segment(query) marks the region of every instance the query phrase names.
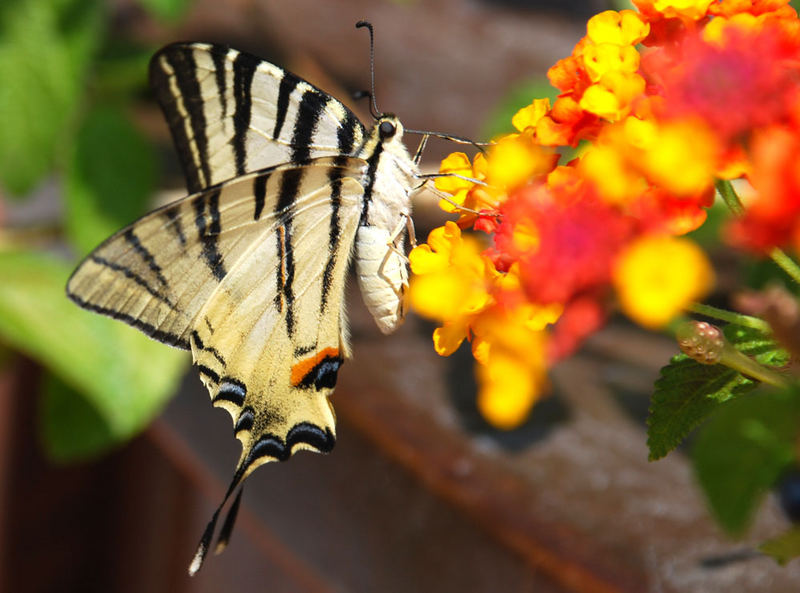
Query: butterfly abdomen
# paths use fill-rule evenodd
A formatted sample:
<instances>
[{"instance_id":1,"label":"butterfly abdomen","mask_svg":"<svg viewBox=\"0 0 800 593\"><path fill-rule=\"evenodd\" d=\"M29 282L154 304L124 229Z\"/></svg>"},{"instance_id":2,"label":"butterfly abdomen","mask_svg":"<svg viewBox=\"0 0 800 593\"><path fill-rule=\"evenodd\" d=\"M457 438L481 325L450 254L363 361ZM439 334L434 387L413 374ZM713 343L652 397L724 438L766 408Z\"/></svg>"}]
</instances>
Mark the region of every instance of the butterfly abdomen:
<instances>
[{"instance_id":1,"label":"butterfly abdomen","mask_svg":"<svg viewBox=\"0 0 800 593\"><path fill-rule=\"evenodd\" d=\"M355 246L356 254L355 263L357 275L364 302L382 333L387 334L393 332L402 322L406 313L407 301L408 274L406 257L402 253L403 241L395 242L386 229L369 226L361 226L358 231Z\"/></svg>"},{"instance_id":2,"label":"butterfly abdomen","mask_svg":"<svg viewBox=\"0 0 800 593\"><path fill-rule=\"evenodd\" d=\"M356 272L364 301L382 333L387 334L393 332L403 321L407 307L406 298L408 283L407 259L404 252L404 240L410 213L410 195L413 193L418 171L402 141L403 127L394 116L386 115L376 122L359 156L368 164L364 194L364 208L354 244L354 257Z\"/></svg>"}]
</instances>

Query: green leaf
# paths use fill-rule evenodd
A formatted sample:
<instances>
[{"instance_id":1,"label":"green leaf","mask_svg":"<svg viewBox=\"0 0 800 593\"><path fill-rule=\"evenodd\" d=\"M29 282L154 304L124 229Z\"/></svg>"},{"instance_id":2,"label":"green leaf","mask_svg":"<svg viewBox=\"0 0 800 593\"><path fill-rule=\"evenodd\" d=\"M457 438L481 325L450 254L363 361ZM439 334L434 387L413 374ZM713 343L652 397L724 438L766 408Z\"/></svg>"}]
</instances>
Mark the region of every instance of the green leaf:
<instances>
[{"instance_id":1,"label":"green leaf","mask_svg":"<svg viewBox=\"0 0 800 593\"><path fill-rule=\"evenodd\" d=\"M768 334L756 329L732 324L728 324L722 329L727 340L741 352L752 357L762 365L773 367L780 367L786 365L790 358L788 352L778 346L774 339Z\"/></svg>"},{"instance_id":2,"label":"green leaf","mask_svg":"<svg viewBox=\"0 0 800 593\"><path fill-rule=\"evenodd\" d=\"M41 362L67 385L83 394L88 402L108 426L109 440L97 445L98 449L129 438L144 427L160 410L176 388L188 360L185 354L153 341L127 325L80 309L65 297L64 288L72 266L54 257L32 252L0 252L0 339ZM55 455L62 458L69 456L70 451L60 448ZM80 455L89 453L83 448Z\"/></svg>"},{"instance_id":3,"label":"green leaf","mask_svg":"<svg viewBox=\"0 0 800 593\"><path fill-rule=\"evenodd\" d=\"M0 185L13 194L21 195L30 191L39 180L51 170L63 147L68 146L68 129L83 96L90 64L104 31L104 4L98 0L37 0L5 3L0 12L0 110L4 118L0 130Z\"/></svg>"},{"instance_id":4,"label":"green leaf","mask_svg":"<svg viewBox=\"0 0 800 593\"><path fill-rule=\"evenodd\" d=\"M122 112L115 108L105 107L91 111L79 131L66 171L65 188L67 235L81 253L87 253L119 228L133 221L143 212L156 184L156 158L153 148Z\"/></svg>"},{"instance_id":5,"label":"green leaf","mask_svg":"<svg viewBox=\"0 0 800 593\"><path fill-rule=\"evenodd\" d=\"M93 79L93 92L98 102L123 104L129 103L132 98L147 92L148 86L148 66L154 51L153 47L134 44L124 39L108 39L95 64L95 75Z\"/></svg>"},{"instance_id":6,"label":"green leaf","mask_svg":"<svg viewBox=\"0 0 800 593\"><path fill-rule=\"evenodd\" d=\"M650 461L660 459L680 444L687 435L711 414L721 403L752 391L758 383L723 365L703 365L680 353L671 359L670 364L662 368L651 401L648 421L648 444ZM729 324L723 330L728 341L744 354L754 357L759 363L769 366L781 366L787 363L788 355L770 337L757 330Z\"/></svg>"},{"instance_id":7,"label":"green leaf","mask_svg":"<svg viewBox=\"0 0 800 593\"><path fill-rule=\"evenodd\" d=\"M800 556L800 526L796 526L777 537L767 541L759 546L759 551L772 557L781 565L785 564L791 560Z\"/></svg>"},{"instance_id":8,"label":"green leaf","mask_svg":"<svg viewBox=\"0 0 800 593\"><path fill-rule=\"evenodd\" d=\"M82 393L74 389L50 373L45 375L41 393L40 420L44 448L49 457L55 461L71 461L90 458L107 448L115 439L108 422Z\"/></svg>"},{"instance_id":9,"label":"green leaf","mask_svg":"<svg viewBox=\"0 0 800 593\"><path fill-rule=\"evenodd\" d=\"M145 7L155 17L163 21L175 21L179 19L184 15L189 4L190 0L140 0L141 5Z\"/></svg>"},{"instance_id":10,"label":"green leaf","mask_svg":"<svg viewBox=\"0 0 800 593\"><path fill-rule=\"evenodd\" d=\"M692 451L692 461L699 481L704 490L712 510L722 527L732 534L739 534L745 529L762 496L775 482L786 468L794 463L794 449L800 426L800 398L797 392L763 392L732 400L720 406L717 412L698 433Z\"/></svg>"}]
</instances>

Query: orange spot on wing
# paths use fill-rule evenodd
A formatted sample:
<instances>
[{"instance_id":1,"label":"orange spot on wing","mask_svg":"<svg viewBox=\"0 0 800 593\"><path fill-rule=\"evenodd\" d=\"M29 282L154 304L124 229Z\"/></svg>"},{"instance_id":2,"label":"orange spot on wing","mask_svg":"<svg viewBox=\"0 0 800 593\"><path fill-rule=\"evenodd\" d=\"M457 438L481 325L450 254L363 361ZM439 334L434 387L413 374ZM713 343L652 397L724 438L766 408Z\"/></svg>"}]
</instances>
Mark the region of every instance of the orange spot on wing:
<instances>
[{"instance_id":1,"label":"orange spot on wing","mask_svg":"<svg viewBox=\"0 0 800 593\"><path fill-rule=\"evenodd\" d=\"M293 365L291 369L291 376L290 380L292 385L296 387L302 383L304 379L313 368L322 361L327 358L335 358L339 357L339 349L330 347L319 351Z\"/></svg>"}]
</instances>

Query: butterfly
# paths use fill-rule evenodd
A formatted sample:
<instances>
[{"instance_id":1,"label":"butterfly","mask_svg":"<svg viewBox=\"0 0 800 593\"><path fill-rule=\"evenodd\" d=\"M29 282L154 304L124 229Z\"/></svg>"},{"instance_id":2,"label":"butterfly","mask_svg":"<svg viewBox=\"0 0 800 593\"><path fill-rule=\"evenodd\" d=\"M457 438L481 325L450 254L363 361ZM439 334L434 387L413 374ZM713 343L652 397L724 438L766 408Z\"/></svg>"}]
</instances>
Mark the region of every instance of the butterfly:
<instances>
[{"instance_id":1,"label":"butterfly","mask_svg":"<svg viewBox=\"0 0 800 593\"><path fill-rule=\"evenodd\" d=\"M67 296L83 308L126 322L154 339L189 351L214 405L229 412L242 450L229 488L205 530L188 572L195 574L205 559L221 509L238 489L218 538L217 552L227 545L241 498L243 480L265 462L286 460L300 449L328 453L335 444L335 416L330 400L341 364L351 356L343 299L347 270L352 260L364 300L382 333L390 333L404 320L408 282L407 260L404 251L413 194L425 183L417 165L427 133L413 159L403 143L404 127L394 115L378 113L373 126L367 129L343 103L293 74L247 53L207 43L176 43L159 50L150 63L150 80L167 121L185 173L190 195L151 212L107 239L81 262L67 283Z\"/></svg>"}]
</instances>

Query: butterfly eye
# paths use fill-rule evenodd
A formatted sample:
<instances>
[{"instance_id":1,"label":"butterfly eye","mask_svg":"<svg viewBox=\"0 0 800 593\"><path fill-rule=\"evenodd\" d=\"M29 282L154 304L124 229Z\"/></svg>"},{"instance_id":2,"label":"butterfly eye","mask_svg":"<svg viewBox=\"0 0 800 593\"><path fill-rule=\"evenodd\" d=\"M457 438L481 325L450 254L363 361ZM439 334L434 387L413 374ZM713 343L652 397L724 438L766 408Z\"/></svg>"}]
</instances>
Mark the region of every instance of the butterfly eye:
<instances>
[{"instance_id":1,"label":"butterfly eye","mask_svg":"<svg viewBox=\"0 0 800 593\"><path fill-rule=\"evenodd\" d=\"M385 140L391 138L396 133L396 128L394 124L388 121L383 121L379 126L379 134L381 139Z\"/></svg>"}]
</instances>

